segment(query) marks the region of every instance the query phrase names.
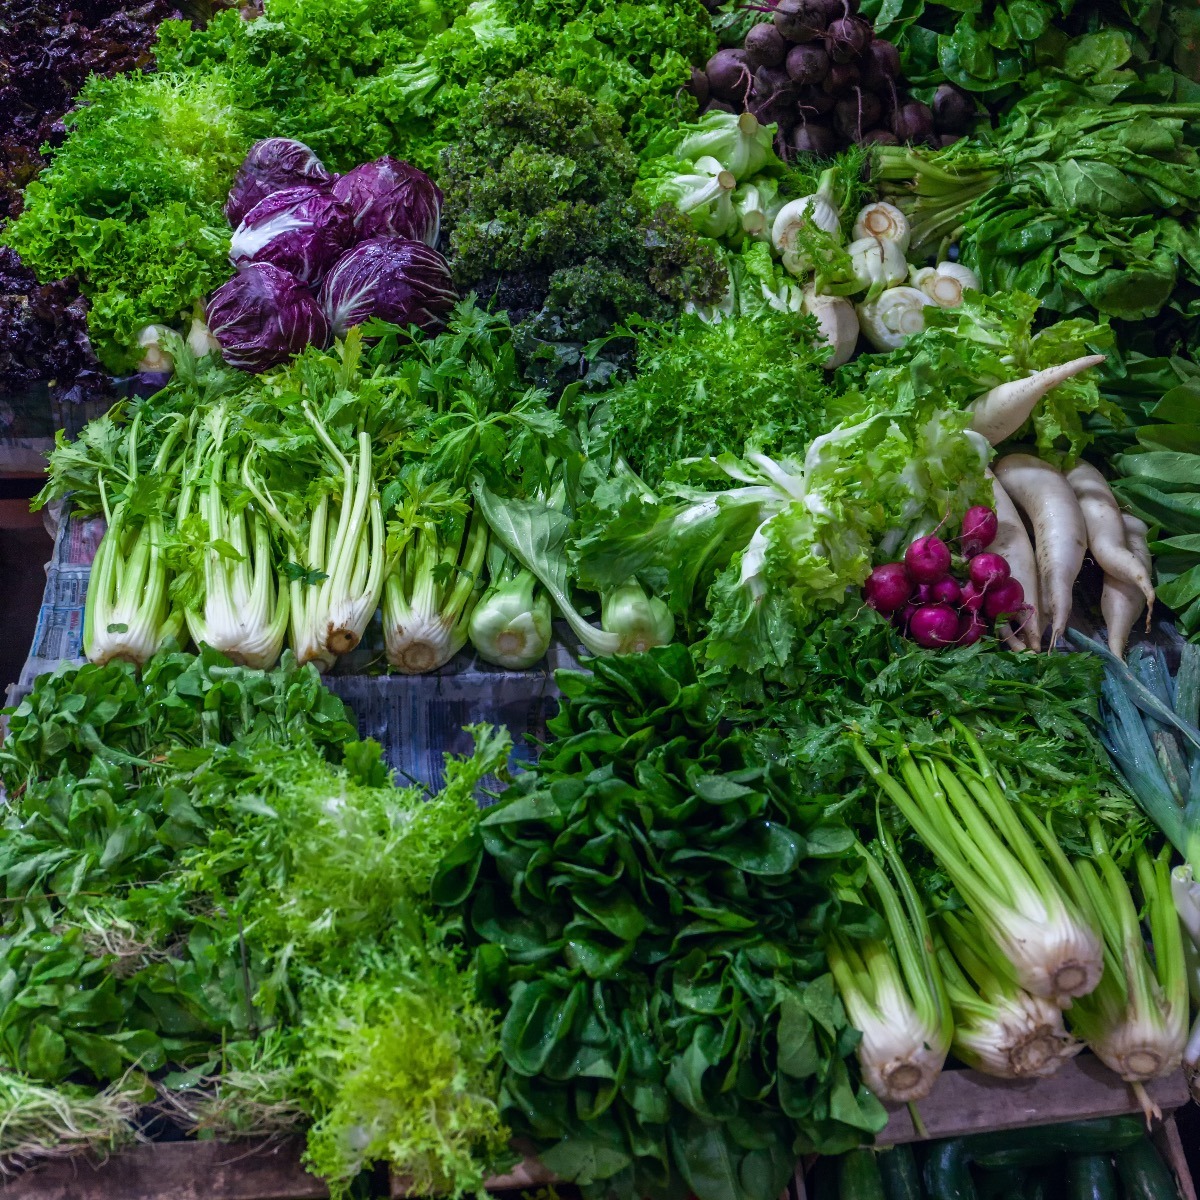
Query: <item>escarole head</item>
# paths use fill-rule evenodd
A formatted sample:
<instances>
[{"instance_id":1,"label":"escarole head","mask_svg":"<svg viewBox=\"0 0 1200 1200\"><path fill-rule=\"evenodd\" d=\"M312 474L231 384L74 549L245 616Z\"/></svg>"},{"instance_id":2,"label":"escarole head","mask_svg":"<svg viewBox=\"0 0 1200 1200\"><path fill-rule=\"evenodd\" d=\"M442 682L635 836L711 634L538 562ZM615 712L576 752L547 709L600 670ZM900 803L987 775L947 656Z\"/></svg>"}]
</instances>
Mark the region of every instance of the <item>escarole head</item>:
<instances>
[{"instance_id":1,"label":"escarole head","mask_svg":"<svg viewBox=\"0 0 1200 1200\"><path fill-rule=\"evenodd\" d=\"M552 632L551 609L548 597L536 587L536 580L529 571L521 571L515 578L493 584L472 612L468 628L469 638L477 653L486 661L511 670L529 669L544 656L549 646Z\"/></svg>"}]
</instances>

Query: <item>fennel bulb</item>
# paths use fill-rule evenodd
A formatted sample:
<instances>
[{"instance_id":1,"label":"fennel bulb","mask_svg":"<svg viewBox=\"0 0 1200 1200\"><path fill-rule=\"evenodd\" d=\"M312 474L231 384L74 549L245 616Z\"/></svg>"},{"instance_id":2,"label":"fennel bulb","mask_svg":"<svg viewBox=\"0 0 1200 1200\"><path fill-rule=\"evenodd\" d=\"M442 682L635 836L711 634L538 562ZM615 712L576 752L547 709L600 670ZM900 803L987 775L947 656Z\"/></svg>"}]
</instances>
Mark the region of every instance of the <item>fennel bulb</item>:
<instances>
[{"instance_id":1,"label":"fennel bulb","mask_svg":"<svg viewBox=\"0 0 1200 1200\"><path fill-rule=\"evenodd\" d=\"M618 638L616 653L624 654L639 653L670 642L674 632L674 621L665 603L657 597L649 597L635 577L602 595L601 623L602 629Z\"/></svg>"},{"instance_id":2,"label":"fennel bulb","mask_svg":"<svg viewBox=\"0 0 1200 1200\"><path fill-rule=\"evenodd\" d=\"M840 239L840 213L834 199L834 195L839 173L837 168L829 168L820 177L817 190L814 194L787 203L776 213L771 229L771 240L787 271L797 276L811 268L814 247L819 251L819 243L824 238Z\"/></svg>"},{"instance_id":3,"label":"fennel bulb","mask_svg":"<svg viewBox=\"0 0 1200 1200\"><path fill-rule=\"evenodd\" d=\"M934 301L923 292L909 286L897 286L886 289L873 298L858 304L857 310L863 334L877 351L884 352L901 347L909 336L923 331L925 327L925 308L934 306Z\"/></svg>"},{"instance_id":4,"label":"fennel bulb","mask_svg":"<svg viewBox=\"0 0 1200 1200\"><path fill-rule=\"evenodd\" d=\"M976 770L958 760L953 770L944 760L917 759L905 748L897 755L901 783L857 744L857 754L879 787L888 795L948 874L987 937L994 944L1016 982L1028 992L1063 1006L1095 989L1103 969L1102 945L1096 932L1056 880L1010 800L1005 795L978 743L959 721L952 722L976 758Z\"/></svg>"},{"instance_id":5,"label":"fennel bulb","mask_svg":"<svg viewBox=\"0 0 1200 1200\"><path fill-rule=\"evenodd\" d=\"M873 300L879 293L904 281L908 270L904 255L895 242L871 236L857 239L847 247L851 259L857 290L867 290L867 301Z\"/></svg>"},{"instance_id":6,"label":"fennel bulb","mask_svg":"<svg viewBox=\"0 0 1200 1200\"><path fill-rule=\"evenodd\" d=\"M551 640L552 628L550 600L531 571L515 567L508 555L493 555L489 549L489 573L493 581L472 612L468 625L468 635L475 650L485 661L513 670L526 670L544 657Z\"/></svg>"},{"instance_id":7,"label":"fennel bulb","mask_svg":"<svg viewBox=\"0 0 1200 1200\"><path fill-rule=\"evenodd\" d=\"M1082 1049L1084 1044L1071 1036L1064 1024L1061 1009L1049 1000L1031 995L1007 978L1004 961L996 961L995 951L977 924L954 914L944 914L940 924L946 939L938 944L938 959L948 991L954 1026L952 1049L957 1058L982 1073L1005 1079L1048 1077Z\"/></svg>"},{"instance_id":8,"label":"fennel bulb","mask_svg":"<svg viewBox=\"0 0 1200 1200\"><path fill-rule=\"evenodd\" d=\"M406 675L433 671L448 662L467 641L469 617L482 589L482 572L488 545L488 529L483 517L468 506L464 493L452 493L442 484L410 490L409 503L391 530L389 541L398 549L384 587L383 622L388 663ZM448 516L440 521L427 515L440 506Z\"/></svg>"},{"instance_id":9,"label":"fennel bulb","mask_svg":"<svg viewBox=\"0 0 1200 1200\"><path fill-rule=\"evenodd\" d=\"M911 237L911 229L907 218L901 210L887 202L879 201L862 208L857 215L853 229L853 237L857 239L872 237L891 242L899 249L901 256L907 253Z\"/></svg>"},{"instance_id":10,"label":"fennel bulb","mask_svg":"<svg viewBox=\"0 0 1200 1200\"><path fill-rule=\"evenodd\" d=\"M1154 860L1139 846L1134 860L1151 935L1153 963L1147 953L1136 907L1122 873L1112 857L1098 822L1091 822L1092 859L1075 862L1077 877L1105 938L1106 970L1095 992L1075 1002L1068 1015L1071 1026L1101 1060L1127 1082L1135 1083L1168 1074L1179 1068L1188 1038L1188 990L1181 925L1172 900L1167 849Z\"/></svg>"},{"instance_id":11,"label":"fennel bulb","mask_svg":"<svg viewBox=\"0 0 1200 1200\"><path fill-rule=\"evenodd\" d=\"M857 944L836 935L827 948L827 959L851 1023L863 1034L857 1053L866 1085L881 1102L908 1103L927 1097L942 1069L951 1044L952 1022L948 999L939 968L931 950L931 936L924 910L908 875L881 824L880 842L903 895L903 903L884 870L869 851L859 847L881 907L892 942L870 939Z\"/></svg>"},{"instance_id":12,"label":"fennel bulb","mask_svg":"<svg viewBox=\"0 0 1200 1200\"><path fill-rule=\"evenodd\" d=\"M968 290L980 290L981 286L978 276L969 268L961 264L949 261L940 263L936 266L910 270L909 277L912 286L923 293L939 306L953 308L961 304L964 292Z\"/></svg>"}]
</instances>

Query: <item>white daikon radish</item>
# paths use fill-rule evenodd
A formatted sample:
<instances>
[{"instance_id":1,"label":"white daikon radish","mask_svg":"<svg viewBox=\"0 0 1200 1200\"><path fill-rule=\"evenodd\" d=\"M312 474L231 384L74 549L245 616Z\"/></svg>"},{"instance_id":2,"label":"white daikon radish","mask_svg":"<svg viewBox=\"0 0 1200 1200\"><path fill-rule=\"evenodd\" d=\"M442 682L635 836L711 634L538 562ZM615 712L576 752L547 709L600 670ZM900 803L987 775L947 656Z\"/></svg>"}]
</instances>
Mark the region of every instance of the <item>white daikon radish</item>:
<instances>
[{"instance_id":1,"label":"white daikon radish","mask_svg":"<svg viewBox=\"0 0 1200 1200\"><path fill-rule=\"evenodd\" d=\"M1141 589L1135 584L1114 577L1105 573L1100 605L1106 627L1109 650L1123 659L1129 635L1138 619L1147 606L1146 599ZM1121 514L1125 543L1130 553L1136 557L1148 574L1152 562L1147 543L1147 525L1132 514ZM1147 614L1147 632L1151 617Z\"/></svg>"},{"instance_id":2,"label":"white daikon radish","mask_svg":"<svg viewBox=\"0 0 1200 1200\"><path fill-rule=\"evenodd\" d=\"M1014 502L1028 517L1032 526L1038 577L1038 592L1050 629L1050 646L1054 645L1066 628L1071 612L1073 586L1081 568L1087 545L1085 521L1074 492L1062 473L1050 464L1029 454L1012 454L996 462L994 468L996 477Z\"/></svg>"},{"instance_id":3,"label":"white daikon radish","mask_svg":"<svg viewBox=\"0 0 1200 1200\"><path fill-rule=\"evenodd\" d=\"M1037 566L1033 547L1019 513L1012 500L991 471L987 469L986 473L992 482L994 496L993 507L996 513L998 525L997 535L988 548L989 552L1003 556L1008 563L1011 576L1021 584L1025 595L1025 603L1032 609L1018 631L1014 631L1006 627L999 632L1013 649L1025 649L1040 650L1043 621L1041 614Z\"/></svg>"},{"instance_id":4,"label":"white daikon radish","mask_svg":"<svg viewBox=\"0 0 1200 1200\"><path fill-rule=\"evenodd\" d=\"M1025 378L999 385L972 403L973 429L987 438L993 446L1016 433L1030 416L1038 401L1055 387L1077 374L1104 361L1105 355L1090 355L1040 371Z\"/></svg>"},{"instance_id":5,"label":"white daikon radish","mask_svg":"<svg viewBox=\"0 0 1200 1200\"><path fill-rule=\"evenodd\" d=\"M1106 575L1138 586L1152 614L1154 600L1154 591L1149 570L1128 547L1120 508L1104 476L1091 464L1081 461L1066 476L1075 494L1084 517L1089 549L1093 557Z\"/></svg>"}]
</instances>

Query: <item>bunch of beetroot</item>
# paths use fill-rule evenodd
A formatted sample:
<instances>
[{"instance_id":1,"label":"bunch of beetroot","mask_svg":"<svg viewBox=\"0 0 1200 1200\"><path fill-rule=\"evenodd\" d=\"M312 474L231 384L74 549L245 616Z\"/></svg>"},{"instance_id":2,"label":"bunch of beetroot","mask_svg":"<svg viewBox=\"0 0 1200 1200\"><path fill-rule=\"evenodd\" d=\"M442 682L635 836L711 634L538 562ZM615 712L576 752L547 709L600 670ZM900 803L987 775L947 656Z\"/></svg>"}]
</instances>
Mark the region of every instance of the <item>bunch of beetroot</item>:
<instances>
[{"instance_id":1,"label":"bunch of beetroot","mask_svg":"<svg viewBox=\"0 0 1200 1200\"><path fill-rule=\"evenodd\" d=\"M857 0L760 0L770 18L751 27L741 48L722 48L709 60L703 71L694 68L691 89L703 107L733 112L751 111L762 123L779 125L779 151L785 158L797 152L829 156L848 143L897 144L904 142L950 143L967 130L976 109L968 94L948 84L940 88L931 108L900 90L900 56L892 42L875 38L871 23L857 14Z\"/></svg>"},{"instance_id":2,"label":"bunch of beetroot","mask_svg":"<svg viewBox=\"0 0 1200 1200\"><path fill-rule=\"evenodd\" d=\"M1011 576L1009 564L1002 555L986 552L998 533L997 515L990 507L978 506L966 511L958 541L962 555L956 560L947 542L934 534L917 539L907 547L903 560L875 567L863 585L866 604L895 621L899 628L920 646L931 649L976 643L984 633L1008 624L1019 624L1027 612L1022 584Z\"/></svg>"}]
</instances>

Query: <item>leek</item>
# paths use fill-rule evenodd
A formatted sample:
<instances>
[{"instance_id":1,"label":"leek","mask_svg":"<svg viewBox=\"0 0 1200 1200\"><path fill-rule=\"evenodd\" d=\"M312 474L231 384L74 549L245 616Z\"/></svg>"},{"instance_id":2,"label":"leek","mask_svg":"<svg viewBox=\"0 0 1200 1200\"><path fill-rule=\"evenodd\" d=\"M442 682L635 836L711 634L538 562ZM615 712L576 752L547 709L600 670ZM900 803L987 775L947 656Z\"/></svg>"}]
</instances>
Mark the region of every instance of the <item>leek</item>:
<instances>
[{"instance_id":1,"label":"leek","mask_svg":"<svg viewBox=\"0 0 1200 1200\"><path fill-rule=\"evenodd\" d=\"M827 948L828 962L850 1021L863 1035L857 1052L866 1085L881 1102L911 1103L927 1096L941 1071L951 1043L952 1023L949 1002L936 960L927 919L913 884L881 825L880 840L903 897L903 903L886 872L871 853L859 846L871 884L881 907L892 942L870 938L857 944L836 934Z\"/></svg>"},{"instance_id":2,"label":"leek","mask_svg":"<svg viewBox=\"0 0 1200 1200\"><path fill-rule=\"evenodd\" d=\"M172 603L168 585L168 540L163 518L165 499L177 481L183 458L172 461L173 451L186 420L177 418L163 440L149 472L143 474L138 456L141 411L133 417L125 444L125 485L118 500L111 501L103 469L96 478L106 529L94 558L85 601L83 637L83 651L90 661L101 665L117 658L140 665L182 632L183 618L177 606Z\"/></svg>"},{"instance_id":3,"label":"leek","mask_svg":"<svg viewBox=\"0 0 1200 1200\"><path fill-rule=\"evenodd\" d=\"M1167 1074L1179 1068L1187 1038L1188 996L1182 933L1172 898L1167 849L1154 860L1139 846L1134 861L1150 930L1153 960L1147 955L1137 911L1125 880L1111 854L1097 821L1089 823L1092 857L1074 864L1080 883L1104 937L1106 968L1097 990L1074 1003L1067 1017L1073 1029L1105 1064L1127 1082L1137 1083Z\"/></svg>"},{"instance_id":4,"label":"leek","mask_svg":"<svg viewBox=\"0 0 1200 1200\"><path fill-rule=\"evenodd\" d=\"M488 545L488 528L463 490L453 491L442 482L427 485L406 479L408 495L389 527L388 548L391 565L385 584L383 606L384 633L388 662L402 673L415 674L437 669L450 660L466 642L470 615L481 591L482 572Z\"/></svg>"},{"instance_id":5,"label":"leek","mask_svg":"<svg viewBox=\"0 0 1200 1200\"><path fill-rule=\"evenodd\" d=\"M953 722L975 756L976 769L957 761L953 769L943 760L914 757L905 746L897 757L900 779L895 778L856 741L856 753L879 787L887 794L949 876L987 938L993 942L1014 982L1032 994L1062 1006L1096 988L1103 967L1102 949L1098 936L1055 878L1004 792L978 743L959 721Z\"/></svg>"},{"instance_id":6,"label":"leek","mask_svg":"<svg viewBox=\"0 0 1200 1200\"><path fill-rule=\"evenodd\" d=\"M239 482L236 461L229 455L228 410L222 403L208 413L194 446L192 471L181 487L177 513L177 528L186 539L191 523L198 522L200 564L190 573L197 579L190 602L184 605L185 618L194 643L211 645L236 663L258 669L270 669L278 660L288 623L289 599L286 583L276 570L269 526L264 513L244 504L232 505L225 496Z\"/></svg>"},{"instance_id":7,"label":"leek","mask_svg":"<svg viewBox=\"0 0 1200 1200\"><path fill-rule=\"evenodd\" d=\"M1084 1045L1072 1037L1064 1025L1061 1009L1049 1000L1033 996L1009 979L1004 962L994 962L995 952L973 918L946 912L941 918L942 939L938 946L938 960L948 992L954 1025L952 1049L958 1059L982 1073L999 1078L1014 1079L1051 1076Z\"/></svg>"}]
</instances>

